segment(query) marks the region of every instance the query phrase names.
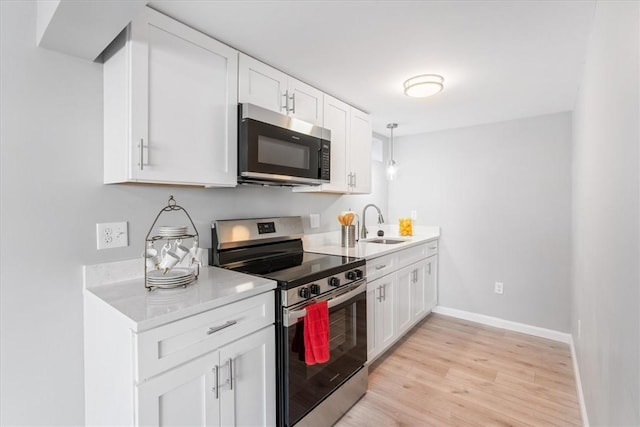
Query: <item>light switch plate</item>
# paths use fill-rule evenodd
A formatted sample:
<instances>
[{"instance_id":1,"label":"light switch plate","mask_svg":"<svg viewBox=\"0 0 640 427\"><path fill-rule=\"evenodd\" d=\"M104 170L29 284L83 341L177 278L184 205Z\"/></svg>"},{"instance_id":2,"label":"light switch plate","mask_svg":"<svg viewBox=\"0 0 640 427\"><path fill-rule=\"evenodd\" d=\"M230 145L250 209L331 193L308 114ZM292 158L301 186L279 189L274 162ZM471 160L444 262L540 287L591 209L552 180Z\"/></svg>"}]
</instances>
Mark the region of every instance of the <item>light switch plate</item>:
<instances>
[{"instance_id":1,"label":"light switch plate","mask_svg":"<svg viewBox=\"0 0 640 427\"><path fill-rule=\"evenodd\" d=\"M115 222L113 223L99 223L96 225L97 235L97 249L100 250L110 248L124 247L128 246L128 222Z\"/></svg>"},{"instance_id":2,"label":"light switch plate","mask_svg":"<svg viewBox=\"0 0 640 427\"><path fill-rule=\"evenodd\" d=\"M310 214L310 228L319 228L320 226L320 214L316 214L318 213L314 214Z\"/></svg>"}]
</instances>

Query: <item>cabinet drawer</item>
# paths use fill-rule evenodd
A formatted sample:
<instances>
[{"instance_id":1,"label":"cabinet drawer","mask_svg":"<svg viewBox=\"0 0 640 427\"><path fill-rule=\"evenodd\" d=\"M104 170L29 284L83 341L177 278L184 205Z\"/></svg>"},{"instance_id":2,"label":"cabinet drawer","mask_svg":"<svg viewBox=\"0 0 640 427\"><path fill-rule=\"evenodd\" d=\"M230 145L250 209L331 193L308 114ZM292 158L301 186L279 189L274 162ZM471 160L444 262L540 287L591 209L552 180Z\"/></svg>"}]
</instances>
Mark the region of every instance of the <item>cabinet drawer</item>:
<instances>
[{"instance_id":1,"label":"cabinet drawer","mask_svg":"<svg viewBox=\"0 0 640 427\"><path fill-rule=\"evenodd\" d=\"M275 317L274 292L268 292L189 317L139 334L134 336L138 370L136 377L139 382L215 349L263 327L274 323Z\"/></svg>"},{"instance_id":2,"label":"cabinet drawer","mask_svg":"<svg viewBox=\"0 0 640 427\"><path fill-rule=\"evenodd\" d=\"M438 254L439 242L436 240L429 242L425 245L427 246L426 255L427 257Z\"/></svg>"},{"instance_id":3,"label":"cabinet drawer","mask_svg":"<svg viewBox=\"0 0 640 427\"><path fill-rule=\"evenodd\" d=\"M367 262L366 267L366 276L368 281L372 280L390 273L397 269L397 258L396 254L390 254L377 258L373 259Z\"/></svg>"},{"instance_id":4,"label":"cabinet drawer","mask_svg":"<svg viewBox=\"0 0 640 427\"><path fill-rule=\"evenodd\" d=\"M421 243L421 245L408 248L398 252L397 251L398 263L397 269L413 264L422 259L426 257L427 245Z\"/></svg>"}]
</instances>

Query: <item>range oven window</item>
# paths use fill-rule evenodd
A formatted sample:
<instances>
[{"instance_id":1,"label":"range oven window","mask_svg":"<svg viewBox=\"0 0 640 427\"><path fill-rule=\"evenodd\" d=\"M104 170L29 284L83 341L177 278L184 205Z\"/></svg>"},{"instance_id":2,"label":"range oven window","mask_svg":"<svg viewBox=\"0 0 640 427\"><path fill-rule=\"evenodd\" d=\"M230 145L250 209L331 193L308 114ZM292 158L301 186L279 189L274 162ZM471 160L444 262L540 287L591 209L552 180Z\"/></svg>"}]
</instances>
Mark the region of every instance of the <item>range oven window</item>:
<instances>
[{"instance_id":1,"label":"range oven window","mask_svg":"<svg viewBox=\"0 0 640 427\"><path fill-rule=\"evenodd\" d=\"M303 335L304 325L304 318L299 319L297 323L287 328L286 348L288 373L288 425L294 424L342 383L361 368L366 361L366 293L363 292L351 299L335 307L329 309L329 336L330 358L328 362L322 364L310 365L305 364Z\"/></svg>"}]
</instances>

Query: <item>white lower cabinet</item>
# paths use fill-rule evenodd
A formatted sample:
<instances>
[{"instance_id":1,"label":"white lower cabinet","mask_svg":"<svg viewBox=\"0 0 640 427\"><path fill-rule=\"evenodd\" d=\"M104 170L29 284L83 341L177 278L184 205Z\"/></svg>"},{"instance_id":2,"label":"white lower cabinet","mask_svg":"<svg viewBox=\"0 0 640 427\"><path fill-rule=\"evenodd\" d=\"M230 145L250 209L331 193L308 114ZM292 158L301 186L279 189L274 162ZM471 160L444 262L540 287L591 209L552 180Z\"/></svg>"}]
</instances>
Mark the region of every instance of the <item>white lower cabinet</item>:
<instances>
[{"instance_id":1,"label":"white lower cabinet","mask_svg":"<svg viewBox=\"0 0 640 427\"><path fill-rule=\"evenodd\" d=\"M89 294L85 298L85 379L86 425L187 426L272 426L276 423L275 348L275 310L274 293L270 291L196 314L188 313L182 318L142 331L133 330L130 322L124 322L120 313L107 307Z\"/></svg>"},{"instance_id":2,"label":"white lower cabinet","mask_svg":"<svg viewBox=\"0 0 640 427\"><path fill-rule=\"evenodd\" d=\"M385 348L391 345L395 338L396 333L395 320L396 305L394 301L394 277L391 275L380 279L372 281L367 284L367 346L368 360L370 360L381 352Z\"/></svg>"},{"instance_id":3,"label":"white lower cabinet","mask_svg":"<svg viewBox=\"0 0 640 427\"><path fill-rule=\"evenodd\" d=\"M413 302L412 300L413 296L414 284L413 282L416 269L412 267L407 267L394 274L397 283L395 287L397 306L397 315L396 319L397 329L397 334L401 334L409 330L412 324L413 317L412 316L413 312L412 308Z\"/></svg>"},{"instance_id":4,"label":"white lower cabinet","mask_svg":"<svg viewBox=\"0 0 640 427\"><path fill-rule=\"evenodd\" d=\"M426 259L423 273L424 281L424 288L425 314L432 311L437 304L438 297L437 296L437 290L438 256L434 255Z\"/></svg>"},{"instance_id":5,"label":"white lower cabinet","mask_svg":"<svg viewBox=\"0 0 640 427\"><path fill-rule=\"evenodd\" d=\"M368 363L370 363L391 346L429 313L437 305L437 254L437 242L430 243L413 247L367 261L367 278L372 277L367 286L367 315Z\"/></svg>"},{"instance_id":6,"label":"white lower cabinet","mask_svg":"<svg viewBox=\"0 0 640 427\"><path fill-rule=\"evenodd\" d=\"M220 349L158 376L138 385L136 393L138 403L137 426L185 426L270 426L275 424L275 361L274 326L270 326L225 346Z\"/></svg>"}]
</instances>

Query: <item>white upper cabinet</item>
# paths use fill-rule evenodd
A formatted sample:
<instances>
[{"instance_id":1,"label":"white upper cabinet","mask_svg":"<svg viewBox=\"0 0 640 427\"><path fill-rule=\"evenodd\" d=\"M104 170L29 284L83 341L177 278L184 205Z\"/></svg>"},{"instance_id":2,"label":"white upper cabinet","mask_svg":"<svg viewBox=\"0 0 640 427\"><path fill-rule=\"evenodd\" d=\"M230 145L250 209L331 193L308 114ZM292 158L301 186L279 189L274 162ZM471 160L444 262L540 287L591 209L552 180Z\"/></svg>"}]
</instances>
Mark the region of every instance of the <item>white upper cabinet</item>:
<instances>
[{"instance_id":1,"label":"white upper cabinet","mask_svg":"<svg viewBox=\"0 0 640 427\"><path fill-rule=\"evenodd\" d=\"M249 103L299 119L319 126L323 126L323 93L317 89L249 56L239 53L239 70L238 97L240 103Z\"/></svg>"},{"instance_id":2,"label":"white upper cabinet","mask_svg":"<svg viewBox=\"0 0 640 427\"><path fill-rule=\"evenodd\" d=\"M348 160L350 155L350 121L351 107L345 103L325 94L324 103L324 127L331 131L331 157L330 161L331 181L329 184L323 184L318 190L329 192L348 193L350 189L348 180L349 168Z\"/></svg>"},{"instance_id":3,"label":"white upper cabinet","mask_svg":"<svg viewBox=\"0 0 640 427\"><path fill-rule=\"evenodd\" d=\"M350 140L349 169L351 174L350 183L350 192L358 194L366 194L371 192L371 175L372 173L371 166L372 123L369 115L352 107L351 112Z\"/></svg>"},{"instance_id":4,"label":"white upper cabinet","mask_svg":"<svg viewBox=\"0 0 640 427\"><path fill-rule=\"evenodd\" d=\"M324 122L323 126L331 131L331 183L318 186L300 187L293 188L293 192L316 192L339 193L366 194L371 192L371 154L372 132L370 116L329 95L324 94Z\"/></svg>"},{"instance_id":5,"label":"white upper cabinet","mask_svg":"<svg viewBox=\"0 0 640 427\"><path fill-rule=\"evenodd\" d=\"M244 54L239 53L239 78L238 95L240 103L250 103L274 111L286 114L286 101L284 97L287 90L287 75L271 67Z\"/></svg>"},{"instance_id":6,"label":"white upper cabinet","mask_svg":"<svg viewBox=\"0 0 640 427\"><path fill-rule=\"evenodd\" d=\"M104 175L105 183L135 182L219 186L235 186L237 178L237 51L150 8L146 8L105 52L104 73L105 154Z\"/></svg>"}]
</instances>

